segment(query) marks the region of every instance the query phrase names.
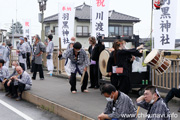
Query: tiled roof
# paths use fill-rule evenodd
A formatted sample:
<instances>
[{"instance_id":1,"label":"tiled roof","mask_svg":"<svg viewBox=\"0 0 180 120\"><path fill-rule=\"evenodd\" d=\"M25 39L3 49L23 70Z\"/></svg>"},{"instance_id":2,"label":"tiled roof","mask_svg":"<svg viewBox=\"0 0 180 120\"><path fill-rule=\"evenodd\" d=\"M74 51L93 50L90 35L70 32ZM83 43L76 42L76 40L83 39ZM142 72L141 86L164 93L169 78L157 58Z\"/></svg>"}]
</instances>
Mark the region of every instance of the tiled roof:
<instances>
[{"instance_id":1,"label":"tiled roof","mask_svg":"<svg viewBox=\"0 0 180 120\"><path fill-rule=\"evenodd\" d=\"M81 5L76 7L75 14L75 19L77 20L90 21L91 18L89 17L91 17L90 12L91 6L87 5L85 3ZM116 10L113 10L109 11L109 20L112 21L128 22L138 22L140 21L139 18L134 17L124 14L114 11ZM44 21L45 22L59 21L58 20L58 14L56 14L45 18Z\"/></svg>"}]
</instances>

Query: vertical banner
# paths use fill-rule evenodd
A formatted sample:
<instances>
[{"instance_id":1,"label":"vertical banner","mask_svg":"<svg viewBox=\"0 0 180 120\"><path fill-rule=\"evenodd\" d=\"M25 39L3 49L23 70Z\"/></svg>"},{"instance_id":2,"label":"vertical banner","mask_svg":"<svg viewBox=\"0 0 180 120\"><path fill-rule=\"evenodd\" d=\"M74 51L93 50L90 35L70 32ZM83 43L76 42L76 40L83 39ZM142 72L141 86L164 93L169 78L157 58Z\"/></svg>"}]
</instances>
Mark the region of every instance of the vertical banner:
<instances>
[{"instance_id":1,"label":"vertical banner","mask_svg":"<svg viewBox=\"0 0 180 120\"><path fill-rule=\"evenodd\" d=\"M27 39L30 43L30 45L32 41L31 38L31 21L29 20L23 20L23 36L26 37L27 37Z\"/></svg>"},{"instance_id":2,"label":"vertical banner","mask_svg":"<svg viewBox=\"0 0 180 120\"><path fill-rule=\"evenodd\" d=\"M103 36L108 37L108 24L109 26L108 22L109 12L108 13L109 9L109 0L92 0L92 36L98 37L99 36Z\"/></svg>"},{"instance_id":3,"label":"vertical banner","mask_svg":"<svg viewBox=\"0 0 180 120\"><path fill-rule=\"evenodd\" d=\"M154 48L157 49L175 49L175 45L176 29L177 9L177 0L165 0L163 4L159 10L154 10L154 27L153 31L154 43Z\"/></svg>"},{"instance_id":4,"label":"vertical banner","mask_svg":"<svg viewBox=\"0 0 180 120\"><path fill-rule=\"evenodd\" d=\"M61 48L67 48L67 46L70 42L71 37L75 36L74 35L74 22L75 12L74 5L72 3L66 4L68 3L60 3L59 6L59 10L58 14L59 12L58 25L58 34L61 39Z\"/></svg>"}]
</instances>

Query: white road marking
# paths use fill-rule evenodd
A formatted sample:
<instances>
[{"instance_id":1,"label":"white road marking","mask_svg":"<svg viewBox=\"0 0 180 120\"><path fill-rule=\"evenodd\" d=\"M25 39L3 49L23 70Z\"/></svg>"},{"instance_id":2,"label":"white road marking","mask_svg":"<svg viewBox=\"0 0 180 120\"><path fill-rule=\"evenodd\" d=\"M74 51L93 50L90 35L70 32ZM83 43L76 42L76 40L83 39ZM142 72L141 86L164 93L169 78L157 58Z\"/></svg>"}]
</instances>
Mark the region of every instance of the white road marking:
<instances>
[{"instance_id":1,"label":"white road marking","mask_svg":"<svg viewBox=\"0 0 180 120\"><path fill-rule=\"evenodd\" d=\"M28 116L15 108L5 102L0 99L0 104L1 104L8 108L20 116L27 120L34 120Z\"/></svg>"}]
</instances>

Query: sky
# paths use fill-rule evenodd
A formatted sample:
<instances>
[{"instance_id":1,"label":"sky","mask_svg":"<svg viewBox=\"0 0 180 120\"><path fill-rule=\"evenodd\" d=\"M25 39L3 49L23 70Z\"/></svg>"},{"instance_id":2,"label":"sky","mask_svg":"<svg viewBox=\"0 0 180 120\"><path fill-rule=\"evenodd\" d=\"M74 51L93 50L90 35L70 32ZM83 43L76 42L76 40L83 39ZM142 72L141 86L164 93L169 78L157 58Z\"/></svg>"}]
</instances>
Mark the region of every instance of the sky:
<instances>
[{"instance_id":1,"label":"sky","mask_svg":"<svg viewBox=\"0 0 180 120\"><path fill-rule=\"evenodd\" d=\"M22 22L24 18L25 19L31 19L31 23L32 25L31 30L33 35L36 34L40 34L41 30L41 23L38 22L38 13L40 13L39 9L39 5L37 1L38 0L0 0L0 28L6 29L9 30L10 26L12 23L12 18L15 22L16 20ZM134 34L139 35L140 35L140 38L145 38L149 37L151 29L151 0L110 0L109 6L109 10L114 10L118 12L139 18L141 20L140 22L135 24L134 27ZM46 10L44 14L46 18L47 17L55 14L58 13L58 3L63 2L73 2L75 6L75 7L84 3L84 2L89 5L91 4L91 0L48 0Z\"/></svg>"}]
</instances>

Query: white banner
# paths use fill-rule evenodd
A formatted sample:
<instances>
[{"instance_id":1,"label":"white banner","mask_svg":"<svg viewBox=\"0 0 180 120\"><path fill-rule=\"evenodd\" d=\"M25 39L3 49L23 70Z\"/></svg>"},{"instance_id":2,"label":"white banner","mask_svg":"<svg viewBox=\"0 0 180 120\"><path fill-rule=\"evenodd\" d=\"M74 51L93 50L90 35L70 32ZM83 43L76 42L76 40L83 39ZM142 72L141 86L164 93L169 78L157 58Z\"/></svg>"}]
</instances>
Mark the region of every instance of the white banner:
<instances>
[{"instance_id":1,"label":"white banner","mask_svg":"<svg viewBox=\"0 0 180 120\"><path fill-rule=\"evenodd\" d=\"M103 36L108 37L108 23L109 7L109 0L92 0L92 36L98 37L99 36Z\"/></svg>"},{"instance_id":2,"label":"white banner","mask_svg":"<svg viewBox=\"0 0 180 120\"><path fill-rule=\"evenodd\" d=\"M31 40L32 42L31 37L31 21L29 20L23 20L23 36L26 37L27 37L27 39L30 43L31 45Z\"/></svg>"},{"instance_id":3,"label":"white banner","mask_svg":"<svg viewBox=\"0 0 180 120\"><path fill-rule=\"evenodd\" d=\"M72 36L73 38L74 34L74 28L75 12L74 5L71 3L60 3L59 6L59 12L58 27L58 34L61 39L61 48L67 48L67 46L70 42Z\"/></svg>"},{"instance_id":4,"label":"white banner","mask_svg":"<svg viewBox=\"0 0 180 120\"><path fill-rule=\"evenodd\" d=\"M176 29L177 9L177 0L165 0L164 5L161 6L160 10L154 10L154 27L153 31L154 43L154 48L157 49L175 49L175 45Z\"/></svg>"}]
</instances>

